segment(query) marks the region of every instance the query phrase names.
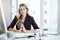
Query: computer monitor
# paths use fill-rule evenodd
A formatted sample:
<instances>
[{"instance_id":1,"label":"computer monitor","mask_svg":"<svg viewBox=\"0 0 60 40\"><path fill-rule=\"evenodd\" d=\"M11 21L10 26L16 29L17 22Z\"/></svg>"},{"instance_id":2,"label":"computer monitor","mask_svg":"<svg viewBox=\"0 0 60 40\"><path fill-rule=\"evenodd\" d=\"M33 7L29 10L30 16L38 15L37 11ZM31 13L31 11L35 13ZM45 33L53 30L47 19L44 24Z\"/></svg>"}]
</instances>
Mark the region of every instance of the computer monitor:
<instances>
[{"instance_id":1,"label":"computer monitor","mask_svg":"<svg viewBox=\"0 0 60 40\"><path fill-rule=\"evenodd\" d=\"M4 30L6 34L7 31L6 24L4 16L4 12L1 0L0 1L0 15L1 13L0 18L0 25L3 31Z\"/></svg>"}]
</instances>

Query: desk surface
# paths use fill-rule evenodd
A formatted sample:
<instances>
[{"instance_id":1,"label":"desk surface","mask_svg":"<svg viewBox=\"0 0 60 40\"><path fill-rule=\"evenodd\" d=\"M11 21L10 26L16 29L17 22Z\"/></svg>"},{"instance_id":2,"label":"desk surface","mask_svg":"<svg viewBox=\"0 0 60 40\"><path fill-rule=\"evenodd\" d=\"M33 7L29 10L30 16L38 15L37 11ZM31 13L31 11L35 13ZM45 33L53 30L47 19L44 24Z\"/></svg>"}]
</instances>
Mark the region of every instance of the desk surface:
<instances>
[{"instance_id":1,"label":"desk surface","mask_svg":"<svg viewBox=\"0 0 60 40\"><path fill-rule=\"evenodd\" d=\"M36 36L34 37L18 37L20 38L16 37L12 37L8 38L5 34L1 39L0 37L0 40L40 40L40 38Z\"/></svg>"},{"instance_id":2,"label":"desk surface","mask_svg":"<svg viewBox=\"0 0 60 40\"><path fill-rule=\"evenodd\" d=\"M50 35L37 37L25 38L9 38L5 35L1 38L0 39L1 40L60 40L60 35Z\"/></svg>"}]
</instances>

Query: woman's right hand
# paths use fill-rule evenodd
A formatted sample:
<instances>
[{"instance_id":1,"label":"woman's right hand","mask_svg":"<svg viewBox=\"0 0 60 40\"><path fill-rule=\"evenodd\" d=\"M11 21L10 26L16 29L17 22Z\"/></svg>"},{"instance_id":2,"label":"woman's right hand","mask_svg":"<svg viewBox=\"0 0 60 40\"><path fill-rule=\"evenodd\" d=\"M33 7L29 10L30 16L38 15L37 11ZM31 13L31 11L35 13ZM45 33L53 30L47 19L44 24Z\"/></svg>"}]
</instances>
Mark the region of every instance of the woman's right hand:
<instances>
[{"instance_id":1,"label":"woman's right hand","mask_svg":"<svg viewBox=\"0 0 60 40\"><path fill-rule=\"evenodd\" d=\"M13 31L13 28L9 28L9 31Z\"/></svg>"},{"instance_id":2,"label":"woman's right hand","mask_svg":"<svg viewBox=\"0 0 60 40\"><path fill-rule=\"evenodd\" d=\"M16 32L18 32L18 30L11 28L9 28L9 31Z\"/></svg>"}]
</instances>

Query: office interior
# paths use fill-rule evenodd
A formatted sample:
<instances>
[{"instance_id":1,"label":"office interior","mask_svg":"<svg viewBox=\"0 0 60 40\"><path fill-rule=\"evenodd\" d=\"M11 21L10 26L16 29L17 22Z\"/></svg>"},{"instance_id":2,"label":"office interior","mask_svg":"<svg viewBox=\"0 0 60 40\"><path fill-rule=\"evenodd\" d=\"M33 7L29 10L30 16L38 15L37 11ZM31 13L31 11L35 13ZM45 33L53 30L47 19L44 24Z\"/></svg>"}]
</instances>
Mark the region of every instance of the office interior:
<instances>
[{"instance_id":1,"label":"office interior","mask_svg":"<svg viewBox=\"0 0 60 40\"><path fill-rule=\"evenodd\" d=\"M0 29L4 31L7 31L4 29L7 28L10 24L14 17L18 13L18 9L19 9L19 4L24 3L27 4L28 7L29 8L29 15L33 16L38 26L40 27L41 30L42 30L42 35L45 35L45 37L42 36L42 38L43 40L60 40L60 0L1 0L2 7L1 7L1 5L0 5ZM4 17L6 24L6 27L4 26L4 20L3 20L3 17ZM49 37L46 37L47 36L49 35ZM2 11L3 11L3 14L2 14ZM2 10L2 8L4 9ZM5 15L3 16L3 15Z\"/></svg>"}]
</instances>

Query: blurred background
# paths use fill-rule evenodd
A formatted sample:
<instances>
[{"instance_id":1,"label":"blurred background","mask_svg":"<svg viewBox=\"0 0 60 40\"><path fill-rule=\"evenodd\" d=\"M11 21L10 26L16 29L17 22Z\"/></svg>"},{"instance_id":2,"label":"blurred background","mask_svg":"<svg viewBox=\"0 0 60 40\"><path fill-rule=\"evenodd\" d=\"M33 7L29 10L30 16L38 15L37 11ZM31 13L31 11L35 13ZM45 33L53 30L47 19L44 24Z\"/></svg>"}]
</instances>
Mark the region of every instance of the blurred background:
<instances>
[{"instance_id":1,"label":"blurred background","mask_svg":"<svg viewBox=\"0 0 60 40\"><path fill-rule=\"evenodd\" d=\"M2 7L1 9L1 6L0 9L0 29L4 30L5 27L4 26L3 20L4 22L3 18L2 14L3 16L2 11L2 9L3 7L4 16L6 24L6 28L9 26L14 17L18 12L19 6L19 4L24 3L28 6L29 10L29 15L33 16L38 26L43 30L44 34L48 34L46 33L56 35L60 35L60 0L1 0Z\"/></svg>"}]
</instances>

